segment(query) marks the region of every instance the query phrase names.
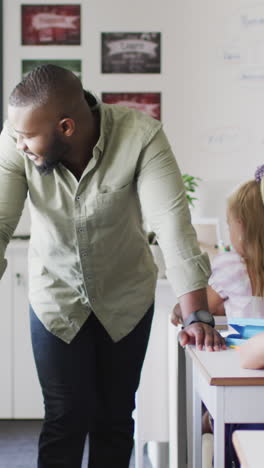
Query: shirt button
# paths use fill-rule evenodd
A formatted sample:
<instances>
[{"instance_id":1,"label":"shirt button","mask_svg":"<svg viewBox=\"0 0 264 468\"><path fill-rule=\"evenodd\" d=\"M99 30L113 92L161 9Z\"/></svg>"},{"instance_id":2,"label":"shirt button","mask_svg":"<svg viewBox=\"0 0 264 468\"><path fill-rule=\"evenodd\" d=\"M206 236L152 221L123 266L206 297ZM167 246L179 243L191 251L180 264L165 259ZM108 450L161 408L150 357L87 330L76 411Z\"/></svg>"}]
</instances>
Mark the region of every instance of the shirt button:
<instances>
[{"instance_id":1,"label":"shirt button","mask_svg":"<svg viewBox=\"0 0 264 468\"><path fill-rule=\"evenodd\" d=\"M80 200L80 196L77 196L76 199L78 202Z\"/></svg>"},{"instance_id":2,"label":"shirt button","mask_svg":"<svg viewBox=\"0 0 264 468\"><path fill-rule=\"evenodd\" d=\"M78 231L79 232L83 232L83 228L79 228Z\"/></svg>"}]
</instances>

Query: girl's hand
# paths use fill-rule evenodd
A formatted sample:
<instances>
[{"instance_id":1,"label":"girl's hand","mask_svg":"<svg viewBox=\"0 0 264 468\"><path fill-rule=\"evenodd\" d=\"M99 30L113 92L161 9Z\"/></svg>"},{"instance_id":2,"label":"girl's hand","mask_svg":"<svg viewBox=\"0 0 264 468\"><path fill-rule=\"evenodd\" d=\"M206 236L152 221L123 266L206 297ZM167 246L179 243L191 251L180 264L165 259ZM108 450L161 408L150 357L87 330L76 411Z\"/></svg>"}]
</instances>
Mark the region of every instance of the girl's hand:
<instances>
[{"instance_id":1,"label":"girl's hand","mask_svg":"<svg viewBox=\"0 0 264 468\"><path fill-rule=\"evenodd\" d=\"M172 324L176 326L183 323L181 311L180 304L176 304L171 313L171 315L170 319Z\"/></svg>"}]
</instances>

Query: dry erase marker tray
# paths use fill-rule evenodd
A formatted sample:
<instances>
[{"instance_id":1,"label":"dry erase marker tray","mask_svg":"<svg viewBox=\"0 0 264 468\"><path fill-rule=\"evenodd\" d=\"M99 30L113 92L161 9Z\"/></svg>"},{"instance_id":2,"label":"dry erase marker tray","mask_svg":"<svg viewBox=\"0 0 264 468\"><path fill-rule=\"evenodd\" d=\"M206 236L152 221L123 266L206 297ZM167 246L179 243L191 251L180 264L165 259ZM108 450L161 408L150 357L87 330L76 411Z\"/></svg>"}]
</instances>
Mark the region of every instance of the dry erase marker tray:
<instances>
[{"instance_id":1,"label":"dry erase marker tray","mask_svg":"<svg viewBox=\"0 0 264 468\"><path fill-rule=\"evenodd\" d=\"M228 335L225 339L227 346L239 346L248 339L259 333L264 332L264 319L260 318L246 318L230 318L228 321L228 325L230 325L237 333L232 334Z\"/></svg>"}]
</instances>

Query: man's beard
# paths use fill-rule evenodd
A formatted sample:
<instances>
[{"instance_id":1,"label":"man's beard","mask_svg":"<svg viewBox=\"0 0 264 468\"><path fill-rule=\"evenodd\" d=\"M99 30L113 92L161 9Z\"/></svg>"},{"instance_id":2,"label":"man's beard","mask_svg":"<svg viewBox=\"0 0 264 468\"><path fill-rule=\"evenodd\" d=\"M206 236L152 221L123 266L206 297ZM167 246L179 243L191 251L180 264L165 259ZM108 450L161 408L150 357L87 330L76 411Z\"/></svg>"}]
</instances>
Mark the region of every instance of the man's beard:
<instances>
[{"instance_id":1,"label":"man's beard","mask_svg":"<svg viewBox=\"0 0 264 468\"><path fill-rule=\"evenodd\" d=\"M35 166L38 171L42 175L49 175L64 159L65 155L69 154L71 150L71 146L67 143L62 141L58 134L54 133L52 140L47 151L43 156L44 160L40 166Z\"/></svg>"}]
</instances>

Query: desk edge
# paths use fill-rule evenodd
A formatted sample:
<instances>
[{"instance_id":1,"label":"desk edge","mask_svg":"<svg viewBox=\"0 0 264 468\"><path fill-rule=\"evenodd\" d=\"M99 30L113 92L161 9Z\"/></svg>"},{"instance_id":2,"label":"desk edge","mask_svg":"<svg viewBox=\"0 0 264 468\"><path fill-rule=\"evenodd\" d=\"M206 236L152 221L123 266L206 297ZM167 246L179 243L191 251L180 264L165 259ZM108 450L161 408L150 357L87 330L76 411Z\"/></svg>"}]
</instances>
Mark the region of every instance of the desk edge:
<instances>
[{"instance_id":1,"label":"desk edge","mask_svg":"<svg viewBox=\"0 0 264 468\"><path fill-rule=\"evenodd\" d=\"M264 386L264 377L258 377L254 376L250 377L249 376L245 377L241 376L237 377L218 377L216 376L212 377L199 359L196 354L193 350L191 345L187 345L186 349L191 356L191 357L199 366L203 375L204 375L209 385L218 386Z\"/></svg>"}]
</instances>

